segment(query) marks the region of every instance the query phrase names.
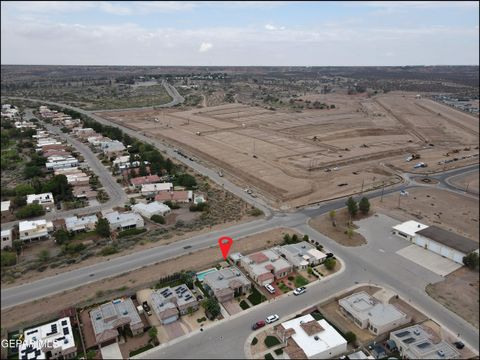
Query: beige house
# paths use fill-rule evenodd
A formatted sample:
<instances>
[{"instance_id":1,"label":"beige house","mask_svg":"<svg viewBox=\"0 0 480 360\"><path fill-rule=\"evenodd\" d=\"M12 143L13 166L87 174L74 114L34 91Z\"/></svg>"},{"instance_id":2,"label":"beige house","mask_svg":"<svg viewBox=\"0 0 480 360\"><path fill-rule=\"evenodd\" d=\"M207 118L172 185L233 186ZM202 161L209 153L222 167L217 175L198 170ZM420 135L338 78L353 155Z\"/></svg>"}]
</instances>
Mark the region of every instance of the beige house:
<instances>
[{"instance_id":1,"label":"beige house","mask_svg":"<svg viewBox=\"0 0 480 360\"><path fill-rule=\"evenodd\" d=\"M179 316L187 314L190 311L196 311L198 308L198 302L190 290L186 285L183 284L172 288L168 287L162 288L152 292L150 299L152 306L152 308L162 324L169 324L178 320Z\"/></svg>"},{"instance_id":2,"label":"beige house","mask_svg":"<svg viewBox=\"0 0 480 360\"><path fill-rule=\"evenodd\" d=\"M30 241L49 238L47 237L51 236L48 234L54 230L53 224L51 221L41 220L31 220L29 221L23 221L19 222L19 239L23 241Z\"/></svg>"},{"instance_id":3,"label":"beige house","mask_svg":"<svg viewBox=\"0 0 480 360\"><path fill-rule=\"evenodd\" d=\"M252 279L260 285L263 286L271 283L278 279L285 277L293 271L293 265L274 251L269 249L246 256L242 257L240 261L241 265Z\"/></svg>"},{"instance_id":4,"label":"beige house","mask_svg":"<svg viewBox=\"0 0 480 360\"><path fill-rule=\"evenodd\" d=\"M235 297L249 292L251 288L251 283L245 275L241 273L239 269L232 266L232 267L220 269L206 274L203 280L203 285L206 291L215 296L219 302L224 302L232 300Z\"/></svg>"}]
</instances>

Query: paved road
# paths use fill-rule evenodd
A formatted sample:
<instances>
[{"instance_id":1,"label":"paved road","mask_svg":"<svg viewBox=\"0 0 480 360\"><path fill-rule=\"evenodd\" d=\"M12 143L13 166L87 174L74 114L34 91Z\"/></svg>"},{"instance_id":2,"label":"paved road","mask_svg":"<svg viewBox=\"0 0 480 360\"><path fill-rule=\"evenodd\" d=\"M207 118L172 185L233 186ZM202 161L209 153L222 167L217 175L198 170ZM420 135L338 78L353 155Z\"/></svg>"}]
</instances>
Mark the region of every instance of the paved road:
<instances>
[{"instance_id":1,"label":"paved road","mask_svg":"<svg viewBox=\"0 0 480 360\"><path fill-rule=\"evenodd\" d=\"M120 111L131 111L144 110L156 108L162 108L171 107L183 103L185 99L179 94L176 88L164 80L162 84L169 95L172 99L170 102L163 104L153 106L133 108L117 109L99 110L94 111L96 112Z\"/></svg>"},{"instance_id":2,"label":"paved road","mask_svg":"<svg viewBox=\"0 0 480 360\"><path fill-rule=\"evenodd\" d=\"M60 211L55 209L37 218L42 219L53 220L70 216L76 215L80 216L97 212L119 206L123 206L127 202L128 198L123 189L116 181L116 180L91 150L88 146L77 140L68 134L62 132L59 128L40 121L50 133L55 135L59 138L66 141L75 147L77 151L81 153L90 168L98 177L105 190L109 196L109 200L102 204L94 206L88 206L84 208ZM18 221L6 222L2 224L2 228L12 228ZM28 118L34 117L32 113Z\"/></svg>"}]
</instances>

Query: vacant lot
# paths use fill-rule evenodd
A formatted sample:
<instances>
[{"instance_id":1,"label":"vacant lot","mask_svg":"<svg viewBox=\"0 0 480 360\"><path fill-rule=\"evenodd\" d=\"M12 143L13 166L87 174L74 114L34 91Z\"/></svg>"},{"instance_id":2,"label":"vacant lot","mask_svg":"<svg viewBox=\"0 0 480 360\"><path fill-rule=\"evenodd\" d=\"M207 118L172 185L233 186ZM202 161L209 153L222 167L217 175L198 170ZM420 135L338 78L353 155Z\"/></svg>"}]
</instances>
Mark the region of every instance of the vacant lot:
<instances>
[{"instance_id":1,"label":"vacant lot","mask_svg":"<svg viewBox=\"0 0 480 360\"><path fill-rule=\"evenodd\" d=\"M461 189L465 189L468 193L479 194L479 171L472 173L465 176L460 177L456 177L450 182L454 185Z\"/></svg>"},{"instance_id":2,"label":"vacant lot","mask_svg":"<svg viewBox=\"0 0 480 360\"><path fill-rule=\"evenodd\" d=\"M479 216L478 199L439 189L423 188L416 188L409 191L409 196L402 196L400 199L400 210L398 206L399 193L392 194L384 197L382 202L378 198L373 200L372 203L376 210L403 221L412 220L412 218L428 225L437 225L447 230L451 230L478 242L479 224Z\"/></svg>"},{"instance_id":3,"label":"vacant lot","mask_svg":"<svg viewBox=\"0 0 480 360\"><path fill-rule=\"evenodd\" d=\"M325 214L317 217L310 220L309 225L321 233L336 241L344 246L359 246L367 243L366 239L360 234L354 231L351 237L346 233L350 218L347 209L344 208L336 212L335 217L331 218L330 214ZM357 220L360 218L356 218L353 220ZM335 223L335 226L332 224Z\"/></svg>"},{"instance_id":4,"label":"vacant lot","mask_svg":"<svg viewBox=\"0 0 480 360\"><path fill-rule=\"evenodd\" d=\"M116 295L124 294L135 289L140 289L153 283L163 276L184 270L202 270L217 263L223 259L218 247L200 251L138 270L112 278L103 280L60 293L50 297L24 304L2 311L2 327L10 328L23 324L27 324L37 320L47 319L67 307L79 304L92 303L112 298ZM263 249L281 243L285 233L294 234L290 229L280 228L244 238L240 241L234 241L230 251L248 253Z\"/></svg>"},{"instance_id":5,"label":"vacant lot","mask_svg":"<svg viewBox=\"0 0 480 360\"><path fill-rule=\"evenodd\" d=\"M478 310L479 300L479 275L478 271L473 271L463 267L452 273L447 276L444 281L431 285L427 286L426 290L429 295L449 309L454 312L473 325L478 328L479 324L479 314Z\"/></svg>"},{"instance_id":6,"label":"vacant lot","mask_svg":"<svg viewBox=\"0 0 480 360\"><path fill-rule=\"evenodd\" d=\"M437 116L435 112L442 113L444 107L424 99L416 100L413 95L390 94L372 98L361 95L354 96L334 94L322 96L322 101L336 106L332 109L305 110L300 113L288 113L247 106L238 103L185 111L141 111L99 113L106 119L158 138L162 138L220 168L242 186L250 186L265 194L274 206L295 207L360 191L380 187L384 180L387 186L399 180L388 165L391 161L396 167L406 166L410 170L412 163L405 163L404 159L408 153L429 151L437 161L454 147L470 146L470 153L478 152L478 118L445 108L445 115ZM464 165L469 159L449 164L449 166Z\"/></svg>"}]
</instances>

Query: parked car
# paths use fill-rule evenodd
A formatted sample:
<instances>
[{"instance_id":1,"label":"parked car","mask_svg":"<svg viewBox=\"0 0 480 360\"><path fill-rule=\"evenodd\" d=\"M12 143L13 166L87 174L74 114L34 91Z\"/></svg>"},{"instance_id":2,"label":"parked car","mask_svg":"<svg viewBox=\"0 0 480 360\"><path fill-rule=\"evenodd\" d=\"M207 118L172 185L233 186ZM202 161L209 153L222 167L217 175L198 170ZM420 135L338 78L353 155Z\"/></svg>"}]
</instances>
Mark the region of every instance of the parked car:
<instances>
[{"instance_id":1,"label":"parked car","mask_svg":"<svg viewBox=\"0 0 480 360\"><path fill-rule=\"evenodd\" d=\"M272 315L271 315L266 318L266 322L269 324L274 322L278 320L279 320L279 316L276 314Z\"/></svg>"},{"instance_id":2,"label":"parked car","mask_svg":"<svg viewBox=\"0 0 480 360\"><path fill-rule=\"evenodd\" d=\"M142 306L145 312L148 316L151 316L152 315L150 306L148 305L147 301L144 301L142 304Z\"/></svg>"},{"instance_id":3,"label":"parked car","mask_svg":"<svg viewBox=\"0 0 480 360\"><path fill-rule=\"evenodd\" d=\"M265 321L261 320L263 321L258 321L252 325L252 330L256 330L265 326Z\"/></svg>"},{"instance_id":4,"label":"parked car","mask_svg":"<svg viewBox=\"0 0 480 360\"><path fill-rule=\"evenodd\" d=\"M465 346L463 342L459 341L453 343L456 347L458 349L463 349Z\"/></svg>"},{"instance_id":5,"label":"parked car","mask_svg":"<svg viewBox=\"0 0 480 360\"><path fill-rule=\"evenodd\" d=\"M300 295L306 292L306 287L298 287L300 288L296 288L293 292L294 295Z\"/></svg>"},{"instance_id":6,"label":"parked car","mask_svg":"<svg viewBox=\"0 0 480 360\"><path fill-rule=\"evenodd\" d=\"M273 286L269 284L268 284L264 286L269 293L274 294L275 292L275 290Z\"/></svg>"}]
</instances>

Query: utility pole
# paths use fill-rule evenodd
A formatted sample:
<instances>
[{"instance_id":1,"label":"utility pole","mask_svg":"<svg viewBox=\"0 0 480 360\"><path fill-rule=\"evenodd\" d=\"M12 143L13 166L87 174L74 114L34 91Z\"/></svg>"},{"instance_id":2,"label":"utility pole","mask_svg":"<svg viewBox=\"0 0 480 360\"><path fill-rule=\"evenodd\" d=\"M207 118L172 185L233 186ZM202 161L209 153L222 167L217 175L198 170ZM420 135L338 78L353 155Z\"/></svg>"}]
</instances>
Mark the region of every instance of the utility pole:
<instances>
[{"instance_id":1,"label":"utility pole","mask_svg":"<svg viewBox=\"0 0 480 360\"><path fill-rule=\"evenodd\" d=\"M382 187L381 200L379 201L383 202L384 189L385 183L386 182L382 181Z\"/></svg>"},{"instance_id":2,"label":"utility pole","mask_svg":"<svg viewBox=\"0 0 480 360\"><path fill-rule=\"evenodd\" d=\"M400 210L400 204L401 192L399 192L398 201L398 207Z\"/></svg>"},{"instance_id":3,"label":"utility pole","mask_svg":"<svg viewBox=\"0 0 480 360\"><path fill-rule=\"evenodd\" d=\"M362 178L361 194L362 195L363 195L364 183L364 178Z\"/></svg>"},{"instance_id":4,"label":"utility pole","mask_svg":"<svg viewBox=\"0 0 480 360\"><path fill-rule=\"evenodd\" d=\"M466 193L468 193L468 190L470 182L469 182L466 187L465 192Z\"/></svg>"}]
</instances>

